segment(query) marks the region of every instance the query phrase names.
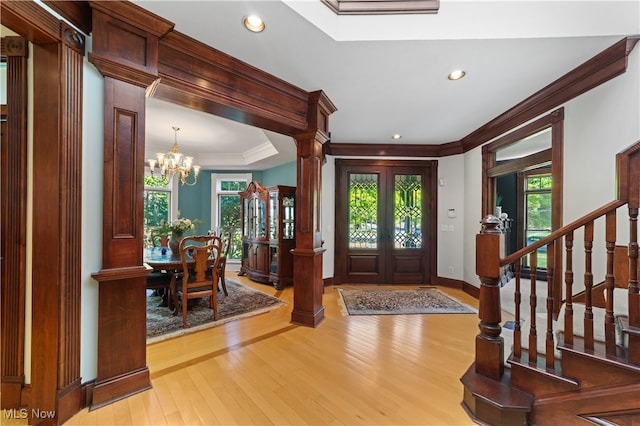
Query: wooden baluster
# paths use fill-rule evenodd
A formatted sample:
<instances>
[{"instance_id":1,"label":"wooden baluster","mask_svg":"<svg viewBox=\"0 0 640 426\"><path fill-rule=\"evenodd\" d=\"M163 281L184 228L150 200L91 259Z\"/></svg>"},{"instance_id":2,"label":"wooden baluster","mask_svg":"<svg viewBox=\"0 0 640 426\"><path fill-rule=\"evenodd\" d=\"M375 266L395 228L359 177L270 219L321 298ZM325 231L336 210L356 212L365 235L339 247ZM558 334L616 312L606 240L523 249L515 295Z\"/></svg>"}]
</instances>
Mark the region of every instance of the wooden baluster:
<instances>
[{"instance_id":1,"label":"wooden baluster","mask_svg":"<svg viewBox=\"0 0 640 426\"><path fill-rule=\"evenodd\" d=\"M630 239L628 252L629 260L629 285L628 289L629 307L629 326L640 330L640 298L639 279L638 272L640 267L639 262L638 223L638 218L639 210L637 206L637 198L636 200L635 207L631 207L631 201L629 206L630 229ZM640 365L640 335L630 333L628 345L628 361L633 364Z\"/></svg>"},{"instance_id":2,"label":"wooden baluster","mask_svg":"<svg viewBox=\"0 0 640 426\"><path fill-rule=\"evenodd\" d=\"M553 337L553 329L554 287L555 247L555 240L547 245L547 295L546 304L547 326L545 340L545 351L546 367L549 369L554 369L555 361L555 347Z\"/></svg>"},{"instance_id":3,"label":"wooden baluster","mask_svg":"<svg viewBox=\"0 0 640 426\"><path fill-rule=\"evenodd\" d=\"M572 255L574 240L573 230L565 236L566 258L565 284L566 288L566 304L564 322L564 342L568 345L573 345L573 316L572 289L574 277L572 262Z\"/></svg>"},{"instance_id":4,"label":"wooden baluster","mask_svg":"<svg viewBox=\"0 0 640 426\"><path fill-rule=\"evenodd\" d=\"M521 281L521 260L515 261L515 292L514 296L515 306L515 315L514 336L513 340L514 344L514 351L513 349L514 357L519 361L521 357L521 315L520 311L521 297L521 287L520 289Z\"/></svg>"},{"instance_id":5,"label":"wooden baluster","mask_svg":"<svg viewBox=\"0 0 640 426\"><path fill-rule=\"evenodd\" d=\"M504 372L504 341L501 335L500 277L501 273L500 260L504 246L504 236L500 228L500 220L492 215L487 215L482 222L482 229L476 237L476 272L481 281L479 307L479 328L480 332L476 337L475 360L475 372L496 380L501 380Z\"/></svg>"},{"instance_id":6,"label":"wooden baluster","mask_svg":"<svg viewBox=\"0 0 640 426\"><path fill-rule=\"evenodd\" d=\"M594 333L593 322L592 299L593 276L592 269L592 253L594 229L594 223L591 221L585 225L584 238L585 260L585 271L584 275L585 295L584 332L584 348L593 350L594 346Z\"/></svg>"},{"instance_id":7,"label":"wooden baluster","mask_svg":"<svg viewBox=\"0 0 640 426\"><path fill-rule=\"evenodd\" d=\"M605 282L605 287L606 295L605 299L606 303L605 308L606 310L604 323L606 355L616 355L615 328L613 306L614 301L613 299L615 282L614 271L614 255L616 239L616 212L615 210L606 214L606 242L607 262Z\"/></svg>"},{"instance_id":8,"label":"wooden baluster","mask_svg":"<svg viewBox=\"0 0 640 426\"><path fill-rule=\"evenodd\" d=\"M537 365L537 331L536 320L537 298L536 290L537 258L537 251L530 254L530 281L531 285L530 296L530 322L529 345L529 365Z\"/></svg>"}]
</instances>

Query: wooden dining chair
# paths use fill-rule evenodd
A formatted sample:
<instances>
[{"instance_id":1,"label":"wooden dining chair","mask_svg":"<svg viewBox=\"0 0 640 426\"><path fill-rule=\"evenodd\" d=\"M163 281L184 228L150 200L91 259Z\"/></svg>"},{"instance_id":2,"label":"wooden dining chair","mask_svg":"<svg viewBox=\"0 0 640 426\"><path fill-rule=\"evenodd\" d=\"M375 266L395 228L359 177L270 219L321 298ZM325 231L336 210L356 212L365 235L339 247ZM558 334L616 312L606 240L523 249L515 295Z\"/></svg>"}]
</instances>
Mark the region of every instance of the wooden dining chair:
<instances>
[{"instance_id":1,"label":"wooden dining chair","mask_svg":"<svg viewBox=\"0 0 640 426\"><path fill-rule=\"evenodd\" d=\"M187 328L187 310L188 300L198 298L209 297L210 306L213 310L214 320L218 320L217 300L218 266L221 256L221 246L210 236L194 236L182 238L179 249L182 265L182 272L172 280L172 292L176 295L175 300L180 296L180 304L182 308L183 326Z\"/></svg>"},{"instance_id":2,"label":"wooden dining chair","mask_svg":"<svg viewBox=\"0 0 640 426\"><path fill-rule=\"evenodd\" d=\"M172 302L170 295L171 293L171 285L174 275L168 272L160 271L155 271L147 275L146 282L146 289L156 291L163 298L159 306L165 306L171 308Z\"/></svg>"},{"instance_id":3,"label":"wooden dining chair","mask_svg":"<svg viewBox=\"0 0 640 426\"><path fill-rule=\"evenodd\" d=\"M219 280L223 291L226 297L228 293L226 285L225 276L226 262L228 255L231 243L231 233L228 233L225 238L221 239L221 258L218 264L218 270Z\"/></svg>"}]
</instances>

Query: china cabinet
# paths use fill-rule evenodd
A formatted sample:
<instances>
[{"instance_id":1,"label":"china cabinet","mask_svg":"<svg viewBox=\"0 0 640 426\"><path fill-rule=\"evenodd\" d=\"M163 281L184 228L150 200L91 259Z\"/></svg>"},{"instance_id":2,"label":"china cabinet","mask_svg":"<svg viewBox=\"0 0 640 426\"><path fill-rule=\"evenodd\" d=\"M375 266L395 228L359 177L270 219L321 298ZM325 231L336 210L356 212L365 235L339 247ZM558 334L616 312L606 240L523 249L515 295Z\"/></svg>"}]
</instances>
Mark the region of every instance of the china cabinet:
<instances>
[{"instance_id":1,"label":"china cabinet","mask_svg":"<svg viewBox=\"0 0 640 426\"><path fill-rule=\"evenodd\" d=\"M293 282L293 261L291 251L295 246L295 187L278 185L264 188L259 182L251 182L246 191L240 192L243 224L241 275L246 275L254 281L265 283L272 283L277 289L281 289Z\"/></svg>"}]
</instances>

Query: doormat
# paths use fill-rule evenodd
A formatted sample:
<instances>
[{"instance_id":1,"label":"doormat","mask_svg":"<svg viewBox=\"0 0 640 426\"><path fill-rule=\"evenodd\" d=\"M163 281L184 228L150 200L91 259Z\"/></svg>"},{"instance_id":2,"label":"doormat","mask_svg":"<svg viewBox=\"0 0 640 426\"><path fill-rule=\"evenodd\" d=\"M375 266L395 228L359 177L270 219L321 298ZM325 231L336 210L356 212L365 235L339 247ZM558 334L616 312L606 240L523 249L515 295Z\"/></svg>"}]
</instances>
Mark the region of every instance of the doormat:
<instances>
[{"instance_id":1,"label":"doormat","mask_svg":"<svg viewBox=\"0 0 640 426\"><path fill-rule=\"evenodd\" d=\"M338 288L340 296L339 301L348 315L396 315L419 314L477 314L477 309L463 303L435 288L378 290L372 289L344 289Z\"/></svg>"},{"instance_id":2,"label":"doormat","mask_svg":"<svg viewBox=\"0 0 640 426\"><path fill-rule=\"evenodd\" d=\"M227 323L231 321L255 315L285 306L287 303L277 298L234 281L227 278L226 283L229 296L225 296L222 291L218 292L218 309L219 319L214 321L208 298L190 300L187 316L188 327L183 329L182 316L182 310L175 317L169 308L160 306L162 297L148 292L147 301L147 344L153 343Z\"/></svg>"}]
</instances>

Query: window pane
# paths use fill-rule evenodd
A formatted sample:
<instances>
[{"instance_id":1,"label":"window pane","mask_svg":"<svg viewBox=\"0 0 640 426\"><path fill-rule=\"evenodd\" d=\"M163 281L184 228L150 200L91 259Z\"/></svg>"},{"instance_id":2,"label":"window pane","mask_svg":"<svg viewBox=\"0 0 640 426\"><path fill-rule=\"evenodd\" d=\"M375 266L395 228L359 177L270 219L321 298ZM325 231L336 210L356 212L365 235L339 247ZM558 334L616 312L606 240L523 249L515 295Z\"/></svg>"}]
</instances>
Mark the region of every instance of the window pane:
<instances>
[{"instance_id":1,"label":"window pane","mask_svg":"<svg viewBox=\"0 0 640 426\"><path fill-rule=\"evenodd\" d=\"M526 194L527 226L528 231L536 229L541 230L551 230L551 193L545 192L543 193L530 193Z\"/></svg>"},{"instance_id":2,"label":"window pane","mask_svg":"<svg viewBox=\"0 0 640 426\"><path fill-rule=\"evenodd\" d=\"M168 188L169 186L169 181L168 179L153 175L145 175L144 179L145 181L145 187L164 188Z\"/></svg>"},{"instance_id":3,"label":"window pane","mask_svg":"<svg viewBox=\"0 0 640 426\"><path fill-rule=\"evenodd\" d=\"M145 228L159 226L161 221L162 220L169 221L170 193L165 191L144 190L144 224Z\"/></svg>"},{"instance_id":4,"label":"window pane","mask_svg":"<svg viewBox=\"0 0 640 426\"><path fill-rule=\"evenodd\" d=\"M545 237L551 233L551 192L532 192L526 194L526 208L527 214L525 235L526 241L526 245L530 245ZM538 268L547 268L547 247L543 245L538 251L538 260L537 264Z\"/></svg>"},{"instance_id":5,"label":"window pane","mask_svg":"<svg viewBox=\"0 0 640 426\"><path fill-rule=\"evenodd\" d=\"M231 244L228 257L230 259L241 259L241 247L242 227L241 211L240 196L231 194L222 194L218 195L219 221L218 225L221 236L231 232Z\"/></svg>"},{"instance_id":6,"label":"window pane","mask_svg":"<svg viewBox=\"0 0 640 426\"><path fill-rule=\"evenodd\" d=\"M350 174L349 181L349 248L377 248L378 235L377 226L378 198L378 174Z\"/></svg>"},{"instance_id":7,"label":"window pane","mask_svg":"<svg viewBox=\"0 0 640 426\"><path fill-rule=\"evenodd\" d=\"M237 192L246 190L247 184L246 180L220 180L220 190L222 191Z\"/></svg>"}]
</instances>

